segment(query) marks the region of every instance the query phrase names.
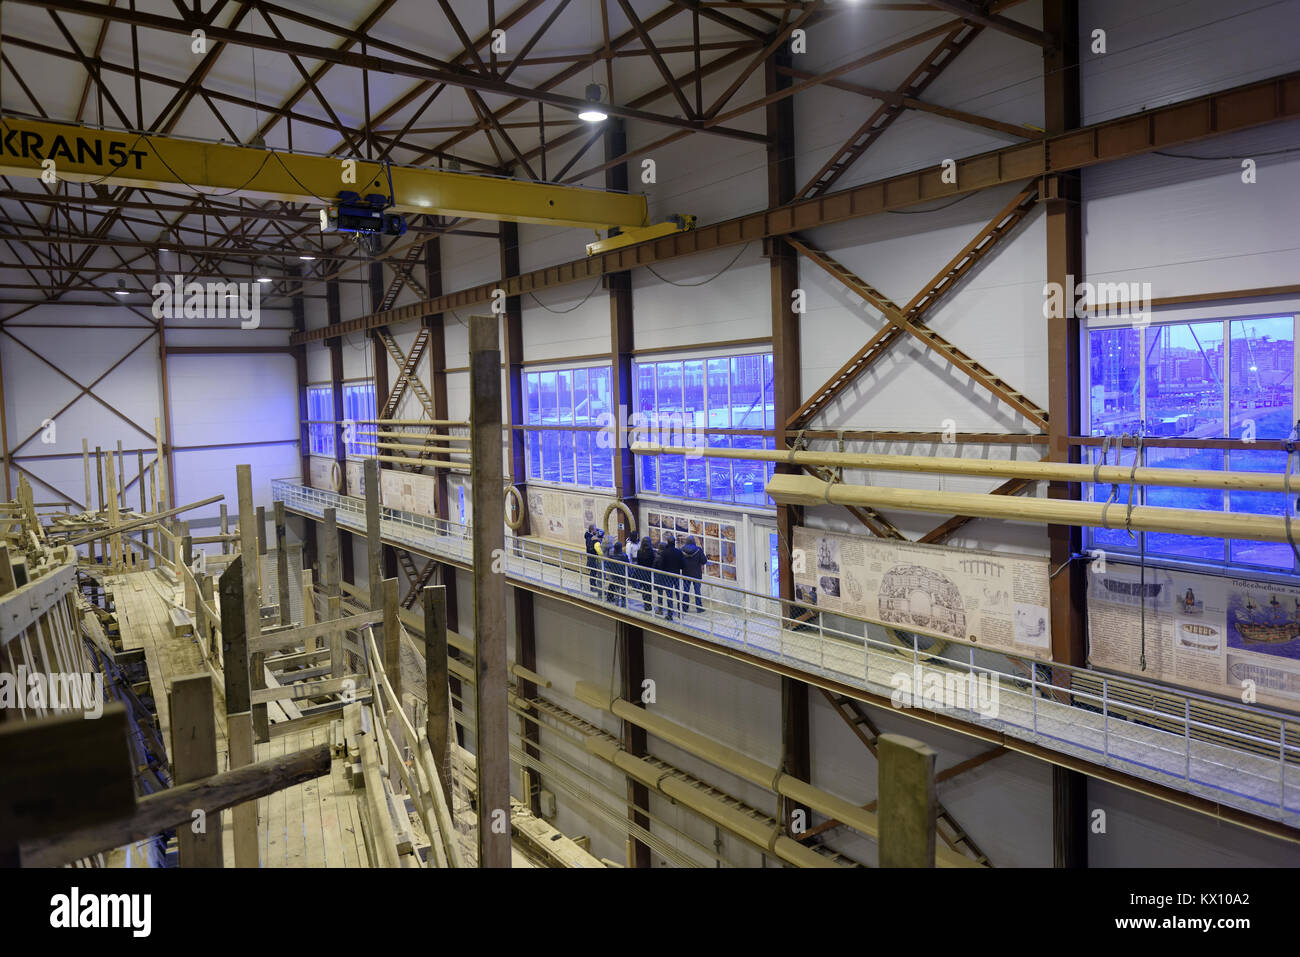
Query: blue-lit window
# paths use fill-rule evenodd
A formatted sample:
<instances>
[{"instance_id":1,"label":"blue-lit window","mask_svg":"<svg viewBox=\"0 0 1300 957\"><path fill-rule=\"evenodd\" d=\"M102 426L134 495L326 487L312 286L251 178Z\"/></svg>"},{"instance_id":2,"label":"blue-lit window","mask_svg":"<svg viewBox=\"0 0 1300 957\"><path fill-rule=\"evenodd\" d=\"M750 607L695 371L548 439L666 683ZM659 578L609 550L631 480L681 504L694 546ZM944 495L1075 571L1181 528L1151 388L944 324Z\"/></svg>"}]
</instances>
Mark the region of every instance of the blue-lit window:
<instances>
[{"instance_id":1,"label":"blue-lit window","mask_svg":"<svg viewBox=\"0 0 1300 957\"><path fill-rule=\"evenodd\" d=\"M738 356L636 363L634 370L634 402L644 428L655 430L655 439L669 445L681 445L699 435L713 448L774 449L774 436L758 434L736 434L731 430L752 433L775 428L775 414L772 354L749 354ZM719 459L677 454L637 455L638 490L675 498L738 505L771 506L764 489L775 468L772 463Z\"/></svg>"},{"instance_id":2,"label":"blue-lit window","mask_svg":"<svg viewBox=\"0 0 1300 957\"><path fill-rule=\"evenodd\" d=\"M523 378L525 427L525 433L528 479L587 488L612 489L614 469L612 445L605 432L611 428L615 405L611 397L612 377L609 367L526 372Z\"/></svg>"},{"instance_id":3,"label":"blue-lit window","mask_svg":"<svg viewBox=\"0 0 1300 957\"><path fill-rule=\"evenodd\" d=\"M324 386L308 386L307 391L309 454L316 456L335 457L333 393L332 386Z\"/></svg>"},{"instance_id":4,"label":"blue-lit window","mask_svg":"<svg viewBox=\"0 0 1300 957\"><path fill-rule=\"evenodd\" d=\"M374 439L368 433L373 433L377 426L372 422L376 417L376 407L375 388L373 382L344 384L344 417L353 423L351 439L346 442L346 453L349 458L358 458L376 455Z\"/></svg>"},{"instance_id":5,"label":"blue-lit window","mask_svg":"<svg viewBox=\"0 0 1300 957\"><path fill-rule=\"evenodd\" d=\"M1174 323L1090 330L1087 334L1088 378L1085 404L1092 435L1142 434L1157 438L1286 440L1296 420L1294 400L1295 318L1291 316ZM1296 571L1290 545L1151 532L1135 540L1122 530L1090 529L1087 538L1096 547L1126 551L1145 545L1147 555L1215 564L1250 565L1288 572ZM1161 507L1281 515L1286 507L1282 493L1230 492L1213 489L1138 486L1134 502ZM1287 466L1284 451L1150 447L1143 452L1143 462L1150 467L1282 473ZM1111 484L1088 485L1087 498L1104 502L1111 496ZM1135 452L1129 447L1118 458L1120 464L1131 467ZM1121 485L1115 501L1122 507L1128 504L1128 487ZM1088 449L1093 462L1100 460L1100 448ZM1118 456L1111 450L1107 463L1115 465Z\"/></svg>"}]
</instances>

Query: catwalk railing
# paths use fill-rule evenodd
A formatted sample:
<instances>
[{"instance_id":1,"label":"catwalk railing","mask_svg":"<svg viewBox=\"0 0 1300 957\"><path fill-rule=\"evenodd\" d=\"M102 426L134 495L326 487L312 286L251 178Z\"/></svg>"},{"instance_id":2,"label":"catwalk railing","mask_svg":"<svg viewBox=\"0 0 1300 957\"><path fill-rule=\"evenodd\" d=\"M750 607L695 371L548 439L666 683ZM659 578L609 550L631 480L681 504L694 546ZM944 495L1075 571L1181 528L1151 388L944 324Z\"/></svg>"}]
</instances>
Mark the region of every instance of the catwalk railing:
<instances>
[{"instance_id":1,"label":"catwalk railing","mask_svg":"<svg viewBox=\"0 0 1300 957\"><path fill-rule=\"evenodd\" d=\"M943 654L927 649L934 639L900 632L903 644L870 637L866 626L887 623L836 615L847 627L862 626L859 634L829 625L813 606L783 601L726 584L706 580L695 595L693 580L633 565L612 566L578 548L507 534L503 570L508 579L534 589L561 594L734 650L892 699L896 705L941 714L1290 826L1300 826L1300 717L1263 707L1237 705L1229 701L1144 680L1051 663L1029 663L1028 674L1014 673L1005 658L953 642ZM381 536L386 543L444 560L472 563L470 526L381 506ZM290 511L317 518L333 507L339 527L365 533L364 501L278 479L271 489ZM996 662L976 662L977 653Z\"/></svg>"}]
</instances>

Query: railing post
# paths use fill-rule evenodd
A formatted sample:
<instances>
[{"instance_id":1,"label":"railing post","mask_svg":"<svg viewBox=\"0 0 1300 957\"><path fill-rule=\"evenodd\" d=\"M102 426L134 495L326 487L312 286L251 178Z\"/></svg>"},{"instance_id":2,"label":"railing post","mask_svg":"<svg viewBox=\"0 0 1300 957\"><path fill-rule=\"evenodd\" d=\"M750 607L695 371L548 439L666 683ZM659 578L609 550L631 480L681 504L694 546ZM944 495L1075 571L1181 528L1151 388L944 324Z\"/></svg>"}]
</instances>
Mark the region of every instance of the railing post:
<instances>
[{"instance_id":1,"label":"railing post","mask_svg":"<svg viewBox=\"0 0 1300 957\"><path fill-rule=\"evenodd\" d=\"M1186 758L1185 781L1190 782L1191 749L1190 728L1191 721L1190 712L1190 699L1185 697L1185 742Z\"/></svg>"},{"instance_id":2,"label":"railing post","mask_svg":"<svg viewBox=\"0 0 1300 957\"><path fill-rule=\"evenodd\" d=\"M1103 757L1109 759L1109 710L1108 687L1108 679L1103 676L1102 699L1104 725Z\"/></svg>"}]
</instances>

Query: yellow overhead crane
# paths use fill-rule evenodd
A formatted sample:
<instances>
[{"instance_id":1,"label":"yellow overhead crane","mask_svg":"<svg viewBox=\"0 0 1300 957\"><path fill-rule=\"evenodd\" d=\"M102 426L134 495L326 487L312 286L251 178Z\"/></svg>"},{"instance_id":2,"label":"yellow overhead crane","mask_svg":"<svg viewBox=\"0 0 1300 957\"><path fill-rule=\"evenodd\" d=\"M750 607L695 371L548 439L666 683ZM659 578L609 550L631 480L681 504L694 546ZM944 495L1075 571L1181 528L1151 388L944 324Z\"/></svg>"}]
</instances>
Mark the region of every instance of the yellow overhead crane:
<instances>
[{"instance_id":1,"label":"yellow overhead crane","mask_svg":"<svg viewBox=\"0 0 1300 957\"><path fill-rule=\"evenodd\" d=\"M661 227L649 225L645 196L422 168L395 166L360 159L322 157L251 147L13 117L0 117L0 175L65 180L160 189L188 188L197 193L220 196L230 194L308 204L332 205L341 191L389 194L389 172L394 213L422 213L600 230L617 227L626 235Z\"/></svg>"}]
</instances>

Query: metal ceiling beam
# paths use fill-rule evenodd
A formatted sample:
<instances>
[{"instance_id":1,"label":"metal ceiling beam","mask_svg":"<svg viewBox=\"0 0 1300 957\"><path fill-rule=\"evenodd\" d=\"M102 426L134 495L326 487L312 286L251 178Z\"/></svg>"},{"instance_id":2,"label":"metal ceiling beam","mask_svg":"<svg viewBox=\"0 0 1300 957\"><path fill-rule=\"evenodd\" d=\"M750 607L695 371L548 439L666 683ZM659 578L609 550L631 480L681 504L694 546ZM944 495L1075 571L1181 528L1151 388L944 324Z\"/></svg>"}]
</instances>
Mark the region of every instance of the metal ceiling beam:
<instances>
[{"instance_id":1,"label":"metal ceiling beam","mask_svg":"<svg viewBox=\"0 0 1300 957\"><path fill-rule=\"evenodd\" d=\"M835 223L1134 156L1227 133L1300 117L1300 72L1294 72L1116 118L1082 128L962 158L956 162L956 183L944 183L942 166L928 167L666 237L526 273L518 277L463 289L450 294L296 336L293 341L310 341L407 321L488 301L497 285L504 288L507 296L586 281L611 273Z\"/></svg>"},{"instance_id":2,"label":"metal ceiling beam","mask_svg":"<svg viewBox=\"0 0 1300 957\"><path fill-rule=\"evenodd\" d=\"M206 31L209 39L286 55L332 62L358 69L444 83L451 86L548 104L577 112L585 108L585 100L520 86L451 66L439 67L405 62L289 40L281 41L251 33L209 25ZM159 31L190 35L193 25L179 19L144 12L110 8L83 0L9 0L18 3L95 18L106 18ZM762 135L713 123L706 124L614 105L606 105L609 114L684 129L712 132L721 135L753 142L765 141Z\"/></svg>"},{"instance_id":3,"label":"metal ceiling beam","mask_svg":"<svg viewBox=\"0 0 1300 957\"><path fill-rule=\"evenodd\" d=\"M929 6L955 14L969 21L989 27L1016 38L1047 49L1053 48L1057 41L1047 32L1033 28L1004 16L989 12L986 5L982 5L966 0L927 0Z\"/></svg>"}]
</instances>

